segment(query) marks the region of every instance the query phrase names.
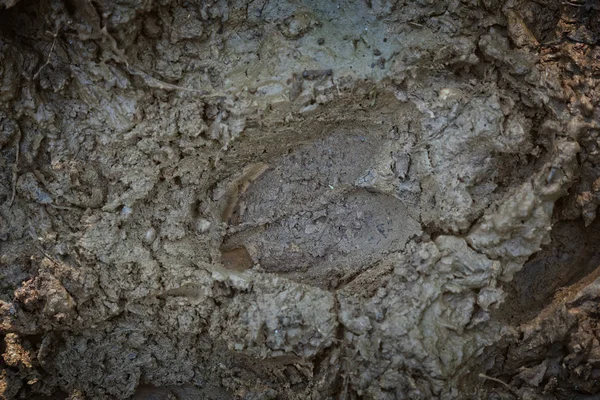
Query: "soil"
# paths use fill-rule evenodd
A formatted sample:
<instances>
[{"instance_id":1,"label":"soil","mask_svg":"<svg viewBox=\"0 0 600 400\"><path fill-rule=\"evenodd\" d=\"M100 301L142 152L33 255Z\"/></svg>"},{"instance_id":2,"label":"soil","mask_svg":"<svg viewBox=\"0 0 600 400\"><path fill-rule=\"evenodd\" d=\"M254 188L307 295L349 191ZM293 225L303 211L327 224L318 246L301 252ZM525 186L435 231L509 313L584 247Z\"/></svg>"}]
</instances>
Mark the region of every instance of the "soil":
<instances>
[{"instance_id":1,"label":"soil","mask_svg":"<svg viewBox=\"0 0 600 400\"><path fill-rule=\"evenodd\" d=\"M600 5L592 0L433 1L185 0L0 0L0 399L592 399L600 397L599 275L600 133Z\"/></svg>"}]
</instances>

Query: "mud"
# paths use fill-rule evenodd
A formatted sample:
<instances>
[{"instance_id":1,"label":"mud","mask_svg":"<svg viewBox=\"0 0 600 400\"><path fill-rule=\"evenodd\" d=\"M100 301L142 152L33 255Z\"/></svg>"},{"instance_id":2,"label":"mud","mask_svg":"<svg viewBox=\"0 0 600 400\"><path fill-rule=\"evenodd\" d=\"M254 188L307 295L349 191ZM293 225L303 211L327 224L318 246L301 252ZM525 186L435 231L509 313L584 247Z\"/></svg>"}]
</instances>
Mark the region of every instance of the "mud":
<instances>
[{"instance_id":1,"label":"mud","mask_svg":"<svg viewBox=\"0 0 600 400\"><path fill-rule=\"evenodd\" d=\"M600 7L593 1L277 1L0 1L0 355L0 394L1 398L138 399L533 399L594 398L599 395L598 278L599 133Z\"/></svg>"}]
</instances>

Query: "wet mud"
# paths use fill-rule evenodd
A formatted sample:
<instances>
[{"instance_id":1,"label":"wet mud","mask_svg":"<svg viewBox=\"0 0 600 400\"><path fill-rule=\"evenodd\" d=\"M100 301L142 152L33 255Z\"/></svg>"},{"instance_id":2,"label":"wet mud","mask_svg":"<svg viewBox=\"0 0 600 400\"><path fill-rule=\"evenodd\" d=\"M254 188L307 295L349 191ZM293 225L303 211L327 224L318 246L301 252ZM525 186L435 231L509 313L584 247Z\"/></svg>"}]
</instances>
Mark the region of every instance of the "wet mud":
<instances>
[{"instance_id":1,"label":"wet mud","mask_svg":"<svg viewBox=\"0 0 600 400\"><path fill-rule=\"evenodd\" d=\"M600 393L599 281L600 127L600 6L593 0L420 1L208 1L0 0L0 397L4 399L553 399L595 399Z\"/></svg>"}]
</instances>

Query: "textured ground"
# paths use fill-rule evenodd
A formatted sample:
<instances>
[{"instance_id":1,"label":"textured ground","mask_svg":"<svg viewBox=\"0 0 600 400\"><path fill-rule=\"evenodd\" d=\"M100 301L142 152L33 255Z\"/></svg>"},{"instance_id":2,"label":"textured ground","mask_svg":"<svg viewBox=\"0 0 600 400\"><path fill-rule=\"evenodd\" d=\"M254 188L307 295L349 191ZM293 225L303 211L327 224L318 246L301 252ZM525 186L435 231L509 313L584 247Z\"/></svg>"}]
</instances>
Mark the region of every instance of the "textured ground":
<instances>
[{"instance_id":1,"label":"textured ground","mask_svg":"<svg viewBox=\"0 0 600 400\"><path fill-rule=\"evenodd\" d=\"M594 399L600 394L599 278L599 224L595 219L600 197L600 5L592 0L437 1L433 0L314 1L0 0L0 395L7 399L481 399Z\"/></svg>"}]
</instances>

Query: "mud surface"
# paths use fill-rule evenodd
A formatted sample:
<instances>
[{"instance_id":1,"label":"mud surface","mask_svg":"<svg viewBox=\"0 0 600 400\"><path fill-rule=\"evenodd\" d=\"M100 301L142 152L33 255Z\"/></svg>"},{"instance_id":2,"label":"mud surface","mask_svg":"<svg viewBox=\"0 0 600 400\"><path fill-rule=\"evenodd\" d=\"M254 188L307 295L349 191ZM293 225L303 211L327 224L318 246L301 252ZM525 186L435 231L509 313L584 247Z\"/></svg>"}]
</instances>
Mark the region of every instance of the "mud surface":
<instances>
[{"instance_id":1,"label":"mud surface","mask_svg":"<svg viewBox=\"0 0 600 400\"><path fill-rule=\"evenodd\" d=\"M208 1L0 0L0 397L8 399L536 399L591 399L600 396L600 338L597 334L600 292L597 207L600 203L600 6L593 0L423 1Z\"/></svg>"}]
</instances>

